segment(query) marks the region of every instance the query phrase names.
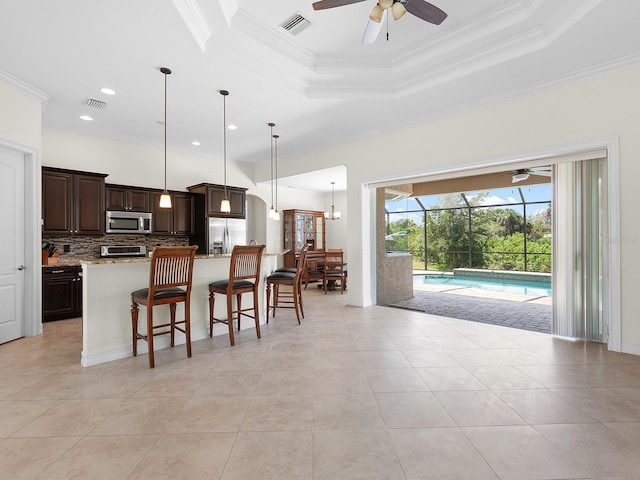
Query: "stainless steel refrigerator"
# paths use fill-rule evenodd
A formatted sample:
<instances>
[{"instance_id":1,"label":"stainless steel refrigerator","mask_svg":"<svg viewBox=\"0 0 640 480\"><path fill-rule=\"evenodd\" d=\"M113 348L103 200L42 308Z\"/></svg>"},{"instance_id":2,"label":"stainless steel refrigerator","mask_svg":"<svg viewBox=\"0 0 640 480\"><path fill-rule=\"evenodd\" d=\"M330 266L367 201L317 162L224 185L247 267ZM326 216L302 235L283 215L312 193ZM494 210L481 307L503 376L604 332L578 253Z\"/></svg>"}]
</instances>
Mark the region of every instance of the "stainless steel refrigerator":
<instances>
[{"instance_id":1,"label":"stainless steel refrigerator","mask_svg":"<svg viewBox=\"0 0 640 480\"><path fill-rule=\"evenodd\" d=\"M215 218L209 217L209 253L230 253L235 245L247 245L246 230L246 219Z\"/></svg>"}]
</instances>

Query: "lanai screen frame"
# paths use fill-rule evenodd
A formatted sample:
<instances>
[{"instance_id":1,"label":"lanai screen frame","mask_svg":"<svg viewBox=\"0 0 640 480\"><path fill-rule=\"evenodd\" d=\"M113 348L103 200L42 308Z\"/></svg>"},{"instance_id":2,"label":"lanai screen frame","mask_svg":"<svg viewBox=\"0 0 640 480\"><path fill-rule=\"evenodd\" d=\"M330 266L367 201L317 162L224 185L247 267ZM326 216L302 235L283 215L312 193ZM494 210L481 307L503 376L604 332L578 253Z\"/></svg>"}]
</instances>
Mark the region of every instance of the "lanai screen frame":
<instances>
[{"instance_id":1,"label":"lanai screen frame","mask_svg":"<svg viewBox=\"0 0 640 480\"><path fill-rule=\"evenodd\" d=\"M429 270L429 252L450 255L462 255L467 257L466 265L459 264L457 268L473 268L473 255L522 255L524 270L517 271L528 271L528 257L539 255L547 255L551 262L551 253L539 252L529 252L527 248L527 237L530 232L527 215L534 210L536 206L544 206L551 207L552 195L550 182L537 185L515 186L489 190L466 192L444 195L426 195L402 199L408 208L403 210L389 211L390 202L398 202L398 200L386 200L385 205L385 229L389 233L389 224L393 217L409 218L417 214L421 214L421 220L415 224L422 224L422 229L424 250L415 250L417 251L387 249L387 252L401 251L410 253L414 260L414 270L416 263L416 254L424 256L424 270ZM524 228L523 233L523 246L521 252L479 251L473 251L473 210L486 208L508 208L516 211L521 215ZM442 212L452 210L465 211L468 226L467 231L467 250L429 251L426 225L427 215L431 212ZM496 202L495 195L488 197L492 200L487 203L475 204L473 198L479 194L504 193L509 190L514 194L508 201ZM433 198L442 198L447 196L447 200L457 200L456 205L433 208L428 205L428 199ZM549 190L542 195L548 195L543 199L527 200L531 189L542 185Z\"/></svg>"}]
</instances>

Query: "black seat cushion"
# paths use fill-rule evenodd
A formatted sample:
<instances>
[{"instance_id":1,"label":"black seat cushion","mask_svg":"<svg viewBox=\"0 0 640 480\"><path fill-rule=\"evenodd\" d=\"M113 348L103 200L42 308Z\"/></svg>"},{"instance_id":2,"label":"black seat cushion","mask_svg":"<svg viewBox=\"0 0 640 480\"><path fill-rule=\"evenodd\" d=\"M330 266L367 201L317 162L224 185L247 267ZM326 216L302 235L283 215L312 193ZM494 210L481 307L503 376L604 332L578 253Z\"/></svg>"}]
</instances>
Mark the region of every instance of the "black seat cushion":
<instances>
[{"instance_id":1,"label":"black seat cushion","mask_svg":"<svg viewBox=\"0 0 640 480\"><path fill-rule=\"evenodd\" d=\"M284 267L280 268L275 269L274 273L284 272L289 273L293 273L294 275L297 271L297 268L291 267L287 268Z\"/></svg>"},{"instance_id":2,"label":"black seat cushion","mask_svg":"<svg viewBox=\"0 0 640 480\"><path fill-rule=\"evenodd\" d=\"M224 279L226 280L221 280L213 282L209 284L209 288L220 290L226 290L229 284L229 279ZM238 280L233 283L233 289L239 289L252 288L254 285L254 283L246 280Z\"/></svg>"},{"instance_id":3,"label":"black seat cushion","mask_svg":"<svg viewBox=\"0 0 640 480\"><path fill-rule=\"evenodd\" d=\"M284 271L276 271L267 277L267 282L271 280L291 280L295 278L295 273L292 273Z\"/></svg>"},{"instance_id":4,"label":"black seat cushion","mask_svg":"<svg viewBox=\"0 0 640 480\"><path fill-rule=\"evenodd\" d=\"M184 297L186 293L184 290L178 287L168 287L170 288L157 289L154 293L154 300L165 299L175 297ZM149 288L145 288L134 291L131 295L134 298L148 299L149 292Z\"/></svg>"}]
</instances>

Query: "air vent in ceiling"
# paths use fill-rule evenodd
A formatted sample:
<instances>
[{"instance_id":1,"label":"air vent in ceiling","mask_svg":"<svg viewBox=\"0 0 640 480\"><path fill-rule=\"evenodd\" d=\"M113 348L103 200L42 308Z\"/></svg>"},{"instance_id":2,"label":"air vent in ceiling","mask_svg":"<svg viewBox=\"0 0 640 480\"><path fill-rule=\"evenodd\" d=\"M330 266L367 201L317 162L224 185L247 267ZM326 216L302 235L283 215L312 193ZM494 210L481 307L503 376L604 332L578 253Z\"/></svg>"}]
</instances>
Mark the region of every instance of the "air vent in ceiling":
<instances>
[{"instance_id":1,"label":"air vent in ceiling","mask_svg":"<svg viewBox=\"0 0 640 480\"><path fill-rule=\"evenodd\" d=\"M309 26L310 26L310 21L304 17L298 11L282 22L279 26L293 35L297 35L298 34Z\"/></svg>"},{"instance_id":2,"label":"air vent in ceiling","mask_svg":"<svg viewBox=\"0 0 640 480\"><path fill-rule=\"evenodd\" d=\"M83 102L83 105L91 107L97 109L104 109L106 106L106 102L101 101L96 99L88 98Z\"/></svg>"}]
</instances>

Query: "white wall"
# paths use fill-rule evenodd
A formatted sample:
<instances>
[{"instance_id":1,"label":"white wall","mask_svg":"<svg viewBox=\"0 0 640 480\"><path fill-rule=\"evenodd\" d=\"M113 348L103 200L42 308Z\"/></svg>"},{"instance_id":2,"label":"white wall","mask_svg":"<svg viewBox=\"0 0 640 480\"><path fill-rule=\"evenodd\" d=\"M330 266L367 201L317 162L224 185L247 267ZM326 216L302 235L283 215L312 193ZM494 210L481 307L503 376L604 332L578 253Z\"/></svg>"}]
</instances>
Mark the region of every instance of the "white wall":
<instances>
[{"instance_id":1,"label":"white wall","mask_svg":"<svg viewBox=\"0 0 640 480\"><path fill-rule=\"evenodd\" d=\"M348 260L348 233L347 228L349 217L347 207L347 191L335 192L335 211L340 212L341 216L340 220L326 220L326 236L327 248L342 248L345 254L345 260ZM330 192L325 197L323 211L330 212L332 200Z\"/></svg>"},{"instance_id":2,"label":"white wall","mask_svg":"<svg viewBox=\"0 0 640 480\"><path fill-rule=\"evenodd\" d=\"M41 143L41 123L42 99L37 98L26 93L19 91L15 88L3 83L0 77L0 137L18 145L26 146L35 150L39 150Z\"/></svg>"}]
</instances>

